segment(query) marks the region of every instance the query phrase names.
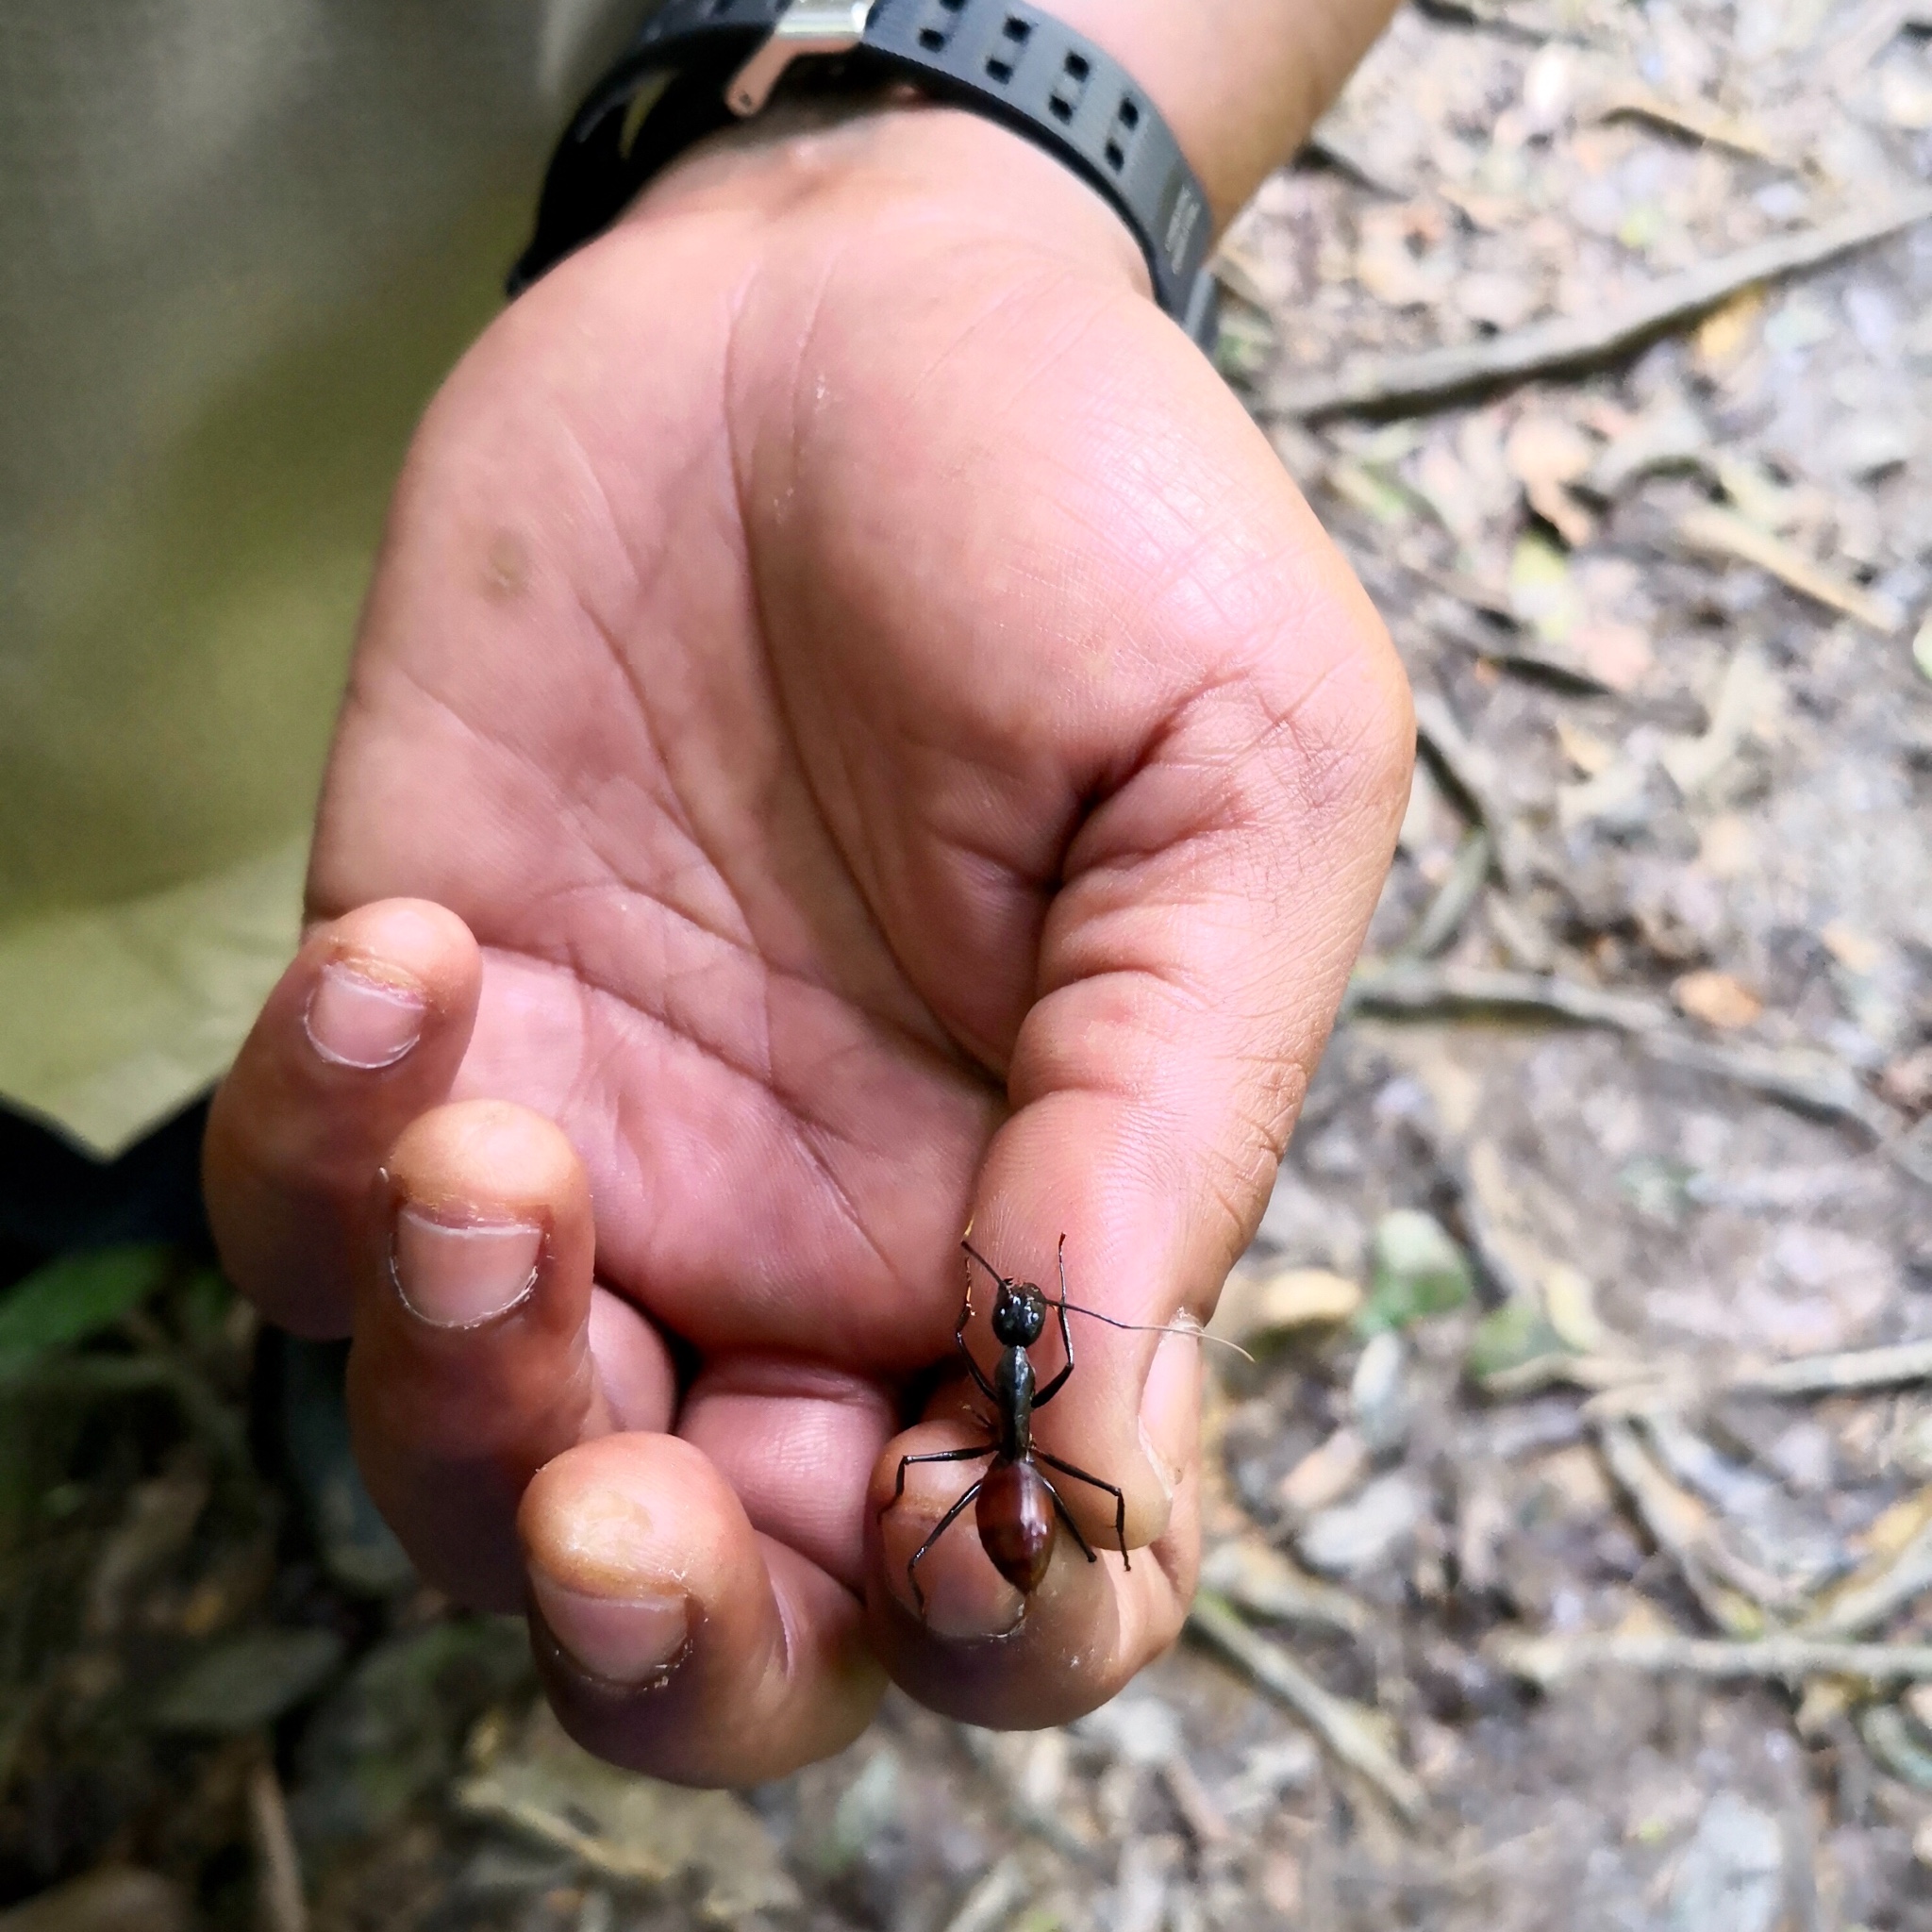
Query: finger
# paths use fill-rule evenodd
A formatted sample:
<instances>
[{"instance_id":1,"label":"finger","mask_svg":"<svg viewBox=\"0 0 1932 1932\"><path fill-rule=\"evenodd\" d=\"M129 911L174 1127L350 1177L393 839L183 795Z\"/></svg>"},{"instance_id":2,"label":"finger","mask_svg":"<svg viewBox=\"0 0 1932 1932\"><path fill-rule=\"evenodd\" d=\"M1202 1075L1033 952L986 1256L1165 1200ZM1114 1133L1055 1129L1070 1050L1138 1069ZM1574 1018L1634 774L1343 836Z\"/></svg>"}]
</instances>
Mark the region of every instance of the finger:
<instances>
[{"instance_id":1,"label":"finger","mask_svg":"<svg viewBox=\"0 0 1932 1932\"><path fill-rule=\"evenodd\" d=\"M696 1447L663 1434L622 1434L586 1444L557 1458L529 1485L519 1519L529 1572L533 1637L546 1689L567 1730L598 1756L662 1778L696 1785L744 1785L776 1777L845 1746L866 1726L885 1683L866 1647L860 1601L805 1557L755 1530L731 1486Z\"/></svg>"},{"instance_id":2,"label":"finger","mask_svg":"<svg viewBox=\"0 0 1932 1932\"><path fill-rule=\"evenodd\" d=\"M466 1603L505 1611L521 1607L525 1585L514 1515L529 1477L561 1450L608 1430L615 1409L633 1424L665 1427L675 1393L669 1356L640 1316L606 1303L595 1320L611 1368L608 1388L592 1342L594 1226L583 1166L559 1130L539 1115L501 1101L448 1104L412 1123L391 1151L377 1187L376 1227L358 1281L348 1392L358 1455L374 1497L425 1577Z\"/></svg>"},{"instance_id":3,"label":"finger","mask_svg":"<svg viewBox=\"0 0 1932 1932\"><path fill-rule=\"evenodd\" d=\"M1282 479L1257 478L1253 521L1201 546L1191 603L1164 613L1174 658L1215 673L1168 704L1127 776L1089 810L1073 838L1041 933L1038 985L1008 1063L1012 1115L994 1137L975 1191L974 1241L999 1270L1058 1291L1056 1244L1064 1234L1070 1298L1116 1320L1161 1328L1183 1311L1206 1319L1229 1268L1252 1237L1384 878L1407 791L1414 735L1403 677L1377 620ZM1195 1450L1183 1343L1072 1315L1076 1372L1036 1422L1042 1444L1124 1488L1131 1543L1158 1536L1176 1480ZM1074 1511L1091 1530L1101 1522L1085 1495ZM1196 628L1210 614L1226 631L1209 640ZM1060 1359L1057 1322L1041 1368Z\"/></svg>"},{"instance_id":4,"label":"finger","mask_svg":"<svg viewBox=\"0 0 1932 1932\"><path fill-rule=\"evenodd\" d=\"M473 937L456 915L425 901L390 900L362 908L313 931L268 1000L211 1106L204 1150L204 1180L209 1216L225 1271L272 1321L318 1340L347 1333L353 1274L375 1167L407 1123L447 1096L470 1037L480 986L480 959Z\"/></svg>"},{"instance_id":5,"label":"finger","mask_svg":"<svg viewBox=\"0 0 1932 1932\"><path fill-rule=\"evenodd\" d=\"M1024 1597L998 1574L982 1546L970 1505L909 1573L914 1556L988 1462L914 1464L907 1469L904 1495L894 1498L900 1457L966 1446L980 1439L974 1424L956 1418L927 1422L895 1441L875 1471L869 1502L868 1622L874 1647L894 1680L930 1707L978 1725L1029 1728L1066 1723L1106 1702L1178 1637L1198 1572L1197 1478L1191 1468L1177 1484L1163 1534L1124 1561L1115 1549L1096 1543L1091 1563L1063 1526L1056 1535L1047 1576ZM1065 1498L1071 1485L1050 1469L1045 1473Z\"/></svg>"},{"instance_id":6,"label":"finger","mask_svg":"<svg viewBox=\"0 0 1932 1932\"><path fill-rule=\"evenodd\" d=\"M863 1590L865 1497L872 1469L899 1421L895 1404L877 1383L791 1357L741 1355L708 1363L687 1392L678 1417L677 1435L700 1450L743 1502L754 1529L798 1551L857 1595Z\"/></svg>"}]
</instances>

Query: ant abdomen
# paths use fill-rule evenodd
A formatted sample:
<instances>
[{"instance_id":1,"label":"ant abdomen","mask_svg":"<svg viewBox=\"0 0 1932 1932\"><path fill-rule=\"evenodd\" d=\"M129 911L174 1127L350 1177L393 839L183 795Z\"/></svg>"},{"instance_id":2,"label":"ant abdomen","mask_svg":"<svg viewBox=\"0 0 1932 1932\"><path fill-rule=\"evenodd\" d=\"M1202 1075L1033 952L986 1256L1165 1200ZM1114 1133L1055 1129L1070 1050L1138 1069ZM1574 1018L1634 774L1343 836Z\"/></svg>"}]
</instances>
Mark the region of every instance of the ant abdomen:
<instances>
[{"instance_id":1,"label":"ant abdomen","mask_svg":"<svg viewBox=\"0 0 1932 1932\"><path fill-rule=\"evenodd\" d=\"M1001 1462L989 1471L977 1497L975 1519L980 1541L999 1573L1021 1593L1030 1595L1044 1579L1051 1560L1057 1528L1051 1491L1040 1472L1028 1461Z\"/></svg>"}]
</instances>

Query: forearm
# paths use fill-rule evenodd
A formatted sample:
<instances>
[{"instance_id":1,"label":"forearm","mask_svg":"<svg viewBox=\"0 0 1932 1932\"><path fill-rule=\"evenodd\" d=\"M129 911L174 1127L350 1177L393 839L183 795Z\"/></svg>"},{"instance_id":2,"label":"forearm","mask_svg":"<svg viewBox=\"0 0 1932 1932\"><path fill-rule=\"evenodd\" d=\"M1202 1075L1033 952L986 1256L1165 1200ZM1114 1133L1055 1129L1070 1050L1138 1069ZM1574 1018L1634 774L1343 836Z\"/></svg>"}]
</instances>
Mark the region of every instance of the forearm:
<instances>
[{"instance_id":1,"label":"forearm","mask_svg":"<svg viewBox=\"0 0 1932 1932\"><path fill-rule=\"evenodd\" d=\"M1266 175L1296 148L1391 14L1394 0L1044 0L1056 17L1091 39L1123 63L1152 96L1206 186L1219 224L1226 224Z\"/></svg>"}]
</instances>

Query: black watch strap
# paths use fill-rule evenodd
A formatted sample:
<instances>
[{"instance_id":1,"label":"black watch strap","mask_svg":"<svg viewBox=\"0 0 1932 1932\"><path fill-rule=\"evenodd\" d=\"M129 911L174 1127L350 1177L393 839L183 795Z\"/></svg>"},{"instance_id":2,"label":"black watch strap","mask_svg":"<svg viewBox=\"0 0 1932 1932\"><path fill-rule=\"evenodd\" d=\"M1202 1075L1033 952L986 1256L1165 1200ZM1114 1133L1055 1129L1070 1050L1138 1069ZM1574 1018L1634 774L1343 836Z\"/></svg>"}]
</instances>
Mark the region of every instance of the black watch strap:
<instances>
[{"instance_id":1,"label":"black watch strap","mask_svg":"<svg viewBox=\"0 0 1932 1932\"><path fill-rule=\"evenodd\" d=\"M1084 177L1114 206L1142 245L1158 303L1205 345L1213 340L1214 283L1205 267L1213 224L1204 191L1166 124L1129 74L1092 42L1022 0L663 0L623 57L581 105L559 143L546 175L535 233L508 280L512 296L612 222L645 182L682 151L758 108L793 60L809 59L813 77L857 88L908 81L930 98L985 114L1041 146Z\"/></svg>"}]
</instances>

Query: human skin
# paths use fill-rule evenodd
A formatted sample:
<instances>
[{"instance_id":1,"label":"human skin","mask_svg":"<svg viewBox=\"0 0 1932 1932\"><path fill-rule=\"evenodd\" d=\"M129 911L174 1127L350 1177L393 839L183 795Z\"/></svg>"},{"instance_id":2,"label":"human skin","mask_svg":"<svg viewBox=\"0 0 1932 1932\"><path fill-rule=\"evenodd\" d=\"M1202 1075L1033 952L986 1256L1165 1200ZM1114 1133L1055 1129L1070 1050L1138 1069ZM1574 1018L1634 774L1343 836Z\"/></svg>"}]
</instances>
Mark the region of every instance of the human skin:
<instances>
[{"instance_id":1,"label":"human skin","mask_svg":"<svg viewBox=\"0 0 1932 1932\"><path fill-rule=\"evenodd\" d=\"M1406 690L1381 625L1257 430L1148 293L1133 241L1102 202L1050 158L974 117L894 100L826 123L781 119L692 157L507 311L458 367L423 423L392 507L318 818L307 940L215 1100L205 1159L210 1211L228 1270L271 1318L307 1335L352 1334L350 1411L370 1488L426 1576L466 1603L528 1610L548 1689L569 1729L613 1759L690 1783L752 1783L841 1748L865 1724L889 1675L929 1705L981 1724L1052 1724L1103 1702L1177 1634L1196 1565L1198 1343L1074 1320L1077 1373L1035 1425L1041 1445L1124 1488L1132 1567L1111 1553L1112 1500L1075 1482L1060 1486L1099 1562L1062 1539L1045 1585L1023 1605L961 1522L920 1570L930 1615L912 1611L906 1559L974 1470L920 1469L886 1508L901 1456L976 1439L954 1375L962 1229L1008 1273L1048 1282L1063 1233L1074 1298L1127 1323L1203 1318L1255 1226L1388 864L1413 751ZM1232 114L1221 139L1163 98L1224 213L1309 110L1254 59L1275 134ZM1335 78L1374 21L1333 15ZM1091 26L1124 57L1125 5ZM1261 0L1212 0L1239 25Z\"/></svg>"}]
</instances>

